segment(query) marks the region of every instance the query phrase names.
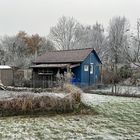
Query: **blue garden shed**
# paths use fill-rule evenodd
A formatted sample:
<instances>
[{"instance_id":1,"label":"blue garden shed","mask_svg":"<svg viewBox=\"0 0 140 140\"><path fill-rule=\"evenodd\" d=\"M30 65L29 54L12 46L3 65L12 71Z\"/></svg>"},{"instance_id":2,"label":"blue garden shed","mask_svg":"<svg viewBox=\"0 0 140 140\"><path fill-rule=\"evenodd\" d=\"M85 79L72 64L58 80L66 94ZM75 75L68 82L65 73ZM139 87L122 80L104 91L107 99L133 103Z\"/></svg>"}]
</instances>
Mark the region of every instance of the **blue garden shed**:
<instances>
[{"instance_id":1,"label":"blue garden shed","mask_svg":"<svg viewBox=\"0 0 140 140\"><path fill-rule=\"evenodd\" d=\"M32 65L33 71L33 82L35 87L40 87L45 85L47 87L49 86L48 82L52 84L49 85L52 85L56 79L56 76L59 70L60 75L61 74L62 74L69 69L73 73L73 77L71 82L74 84L82 86L88 86L92 85L96 83L100 80L100 71L101 61L98 56L96 52L93 48L86 48L84 49L69 50L55 51L48 51L44 54L38 57L35 61L33 67Z\"/></svg>"}]
</instances>

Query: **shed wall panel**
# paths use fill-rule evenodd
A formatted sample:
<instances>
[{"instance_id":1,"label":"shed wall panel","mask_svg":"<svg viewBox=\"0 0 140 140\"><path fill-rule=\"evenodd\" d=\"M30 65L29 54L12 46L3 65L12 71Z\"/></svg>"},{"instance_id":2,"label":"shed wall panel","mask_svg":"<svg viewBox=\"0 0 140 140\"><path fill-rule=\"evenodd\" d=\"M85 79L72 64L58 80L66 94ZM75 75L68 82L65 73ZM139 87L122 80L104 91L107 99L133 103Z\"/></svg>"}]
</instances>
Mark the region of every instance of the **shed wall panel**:
<instances>
[{"instance_id":1,"label":"shed wall panel","mask_svg":"<svg viewBox=\"0 0 140 140\"><path fill-rule=\"evenodd\" d=\"M81 69L81 85L85 85L85 86L94 84L98 80L100 73L99 67L98 66L100 63L97 58L95 54L92 52L93 53L89 54L87 58L82 62L81 67L82 71ZM89 66L89 70L88 71L84 71L84 65L88 65ZM90 64L93 64L93 72L91 75L90 70Z\"/></svg>"},{"instance_id":2,"label":"shed wall panel","mask_svg":"<svg viewBox=\"0 0 140 140\"><path fill-rule=\"evenodd\" d=\"M1 75L0 73L1 76L1 80L2 84L6 85L4 86L9 86L13 85L13 70L11 69L2 69L4 70L0 70Z\"/></svg>"}]
</instances>

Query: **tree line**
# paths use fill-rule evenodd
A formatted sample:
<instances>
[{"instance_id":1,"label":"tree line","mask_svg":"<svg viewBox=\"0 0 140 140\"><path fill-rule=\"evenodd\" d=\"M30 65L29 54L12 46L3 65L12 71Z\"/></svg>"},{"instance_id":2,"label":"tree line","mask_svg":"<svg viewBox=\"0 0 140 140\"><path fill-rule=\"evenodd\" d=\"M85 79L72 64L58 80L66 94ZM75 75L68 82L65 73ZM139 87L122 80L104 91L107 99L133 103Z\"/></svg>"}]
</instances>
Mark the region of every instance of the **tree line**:
<instances>
[{"instance_id":1,"label":"tree line","mask_svg":"<svg viewBox=\"0 0 140 140\"><path fill-rule=\"evenodd\" d=\"M25 32L21 31L14 36L7 36L1 37L0 48L0 64L6 64L21 67L29 66L35 59L39 55L43 53L48 50L66 50L73 49L90 48L94 48L99 56L103 63L108 64L129 63L133 63L138 66L140 66L140 39L139 34L140 26L140 22L138 19L137 24L135 32L131 30L130 25L127 18L123 17L115 17L110 20L109 24L107 29L104 28L102 24L98 23L98 22L93 25L84 26L72 17L68 17L62 16L64 17L59 18L55 26L51 27L49 35L47 37L43 37L37 34L29 35Z\"/></svg>"},{"instance_id":2,"label":"tree line","mask_svg":"<svg viewBox=\"0 0 140 140\"><path fill-rule=\"evenodd\" d=\"M38 34L30 35L29 35L23 31L20 31L17 35L13 36L3 36L5 37L1 38L0 49L0 61L1 65L5 65L5 64L18 67L26 67L30 66L32 62L36 59L37 56L42 54L44 51L49 50L54 50L55 48L53 42L49 40L44 37L39 36Z\"/></svg>"}]
</instances>

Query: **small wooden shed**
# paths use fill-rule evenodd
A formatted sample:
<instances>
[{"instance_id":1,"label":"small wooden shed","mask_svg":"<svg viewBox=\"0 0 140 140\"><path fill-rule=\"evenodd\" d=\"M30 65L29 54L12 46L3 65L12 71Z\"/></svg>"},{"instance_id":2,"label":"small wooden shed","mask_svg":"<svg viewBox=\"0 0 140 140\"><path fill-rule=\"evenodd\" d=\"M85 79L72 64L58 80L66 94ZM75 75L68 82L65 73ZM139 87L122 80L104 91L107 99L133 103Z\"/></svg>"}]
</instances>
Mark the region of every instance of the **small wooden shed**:
<instances>
[{"instance_id":1,"label":"small wooden shed","mask_svg":"<svg viewBox=\"0 0 140 140\"><path fill-rule=\"evenodd\" d=\"M0 81L3 85L8 86L14 85L13 84L13 71L11 67L6 65L0 65Z\"/></svg>"},{"instance_id":2,"label":"small wooden shed","mask_svg":"<svg viewBox=\"0 0 140 140\"><path fill-rule=\"evenodd\" d=\"M95 84L99 80L100 76L100 70L99 66L102 64L101 61L96 52L93 48L88 48L84 49L70 50L52 51L48 51L44 54L38 57L35 61L33 66L31 66L33 69L33 79L35 88L39 83L41 88L41 85L49 85L47 84L50 80L50 82L55 81L56 74L59 72L60 74L64 74L68 67L74 75L74 80L75 84L77 84L81 86L89 86Z\"/></svg>"}]
</instances>

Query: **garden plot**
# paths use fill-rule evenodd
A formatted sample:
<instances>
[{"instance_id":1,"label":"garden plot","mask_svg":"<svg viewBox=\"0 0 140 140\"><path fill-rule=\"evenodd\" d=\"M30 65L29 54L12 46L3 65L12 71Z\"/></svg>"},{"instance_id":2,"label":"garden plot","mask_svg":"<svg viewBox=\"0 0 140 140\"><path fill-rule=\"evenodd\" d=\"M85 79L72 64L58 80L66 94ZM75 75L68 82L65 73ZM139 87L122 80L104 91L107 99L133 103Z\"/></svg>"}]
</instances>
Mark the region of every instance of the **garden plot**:
<instances>
[{"instance_id":1,"label":"garden plot","mask_svg":"<svg viewBox=\"0 0 140 140\"><path fill-rule=\"evenodd\" d=\"M22 116L14 117L10 117L0 118L0 139L12 139L10 140L17 139L23 140L34 139L55 139L62 140L60 139L76 140L74 139L81 140L89 139L102 140L136 140L140 139L140 98L129 98L121 97L109 96L90 94L82 94L82 101L83 103L93 107L100 114L96 115L65 115L47 116L29 117L31 116L26 117Z\"/></svg>"}]
</instances>

